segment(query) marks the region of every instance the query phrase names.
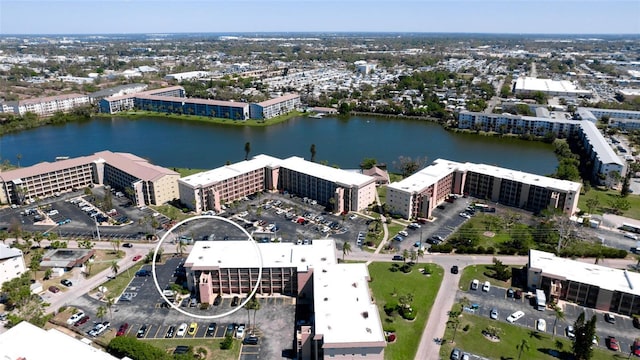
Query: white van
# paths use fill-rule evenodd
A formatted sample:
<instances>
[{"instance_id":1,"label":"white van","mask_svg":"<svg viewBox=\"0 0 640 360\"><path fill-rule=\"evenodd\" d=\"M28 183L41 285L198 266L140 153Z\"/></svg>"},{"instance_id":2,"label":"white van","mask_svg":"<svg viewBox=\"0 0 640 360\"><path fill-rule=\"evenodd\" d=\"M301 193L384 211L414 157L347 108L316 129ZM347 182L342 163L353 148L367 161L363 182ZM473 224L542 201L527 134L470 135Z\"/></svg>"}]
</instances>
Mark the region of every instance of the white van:
<instances>
[{"instance_id":1,"label":"white van","mask_svg":"<svg viewBox=\"0 0 640 360\"><path fill-rule=\"evenodd\" d=\"M477 290L479 286L479 280L477 279L473 279L471 283L471 290Z\"/></svg>"}]
</instances>

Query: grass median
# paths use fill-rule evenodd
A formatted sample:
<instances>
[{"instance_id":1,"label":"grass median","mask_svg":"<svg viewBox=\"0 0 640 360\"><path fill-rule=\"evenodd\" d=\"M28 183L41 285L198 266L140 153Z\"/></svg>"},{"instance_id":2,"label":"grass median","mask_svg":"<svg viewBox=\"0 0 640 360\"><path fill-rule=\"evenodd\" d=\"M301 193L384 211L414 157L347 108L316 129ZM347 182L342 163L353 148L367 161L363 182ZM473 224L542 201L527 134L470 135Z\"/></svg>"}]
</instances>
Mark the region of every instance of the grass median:
<instances>
[{"instance_id":1,"label":"grass median","mask_svg":"<svg viewBox=\"0 0 640 360\"><path fill-rule=\"evenodd\" d=\"M191 346L196 352L198 348L204 348L206 351L206 355L205 359L226 360L237 360L240 355L241 343L239 340L235 340L232 348L228 350L223 350L220 348L220 344L224 339L191 339L186 338L182 339L148 339L142 340L168 352L172 352L178 345Z\"/></svg>"},{"instance_id":2,"label":"grass median","mask_svg":"<svg viewBox=\"0 0 640 360\"><path fill-rule=\"evenodd\" d=\"M405 273L401 271L391 271L393 264L380 262L375 262L369 265L369 271L371 278L370 286L376 302L385 331L393 331L397 338L395 342L389 343L385 350L385 359L414 359L421 337L444 275L443 268L434 264L426 263L413 265L411 273ZM406 297L407 293L412 295L411 307L416 316L413 321L403 319L396 311L388 316L384 308L385 304L397 303L400 297ZM427 267L429 275L422 274L418 269Z\"/></svg>"}]
</instances>

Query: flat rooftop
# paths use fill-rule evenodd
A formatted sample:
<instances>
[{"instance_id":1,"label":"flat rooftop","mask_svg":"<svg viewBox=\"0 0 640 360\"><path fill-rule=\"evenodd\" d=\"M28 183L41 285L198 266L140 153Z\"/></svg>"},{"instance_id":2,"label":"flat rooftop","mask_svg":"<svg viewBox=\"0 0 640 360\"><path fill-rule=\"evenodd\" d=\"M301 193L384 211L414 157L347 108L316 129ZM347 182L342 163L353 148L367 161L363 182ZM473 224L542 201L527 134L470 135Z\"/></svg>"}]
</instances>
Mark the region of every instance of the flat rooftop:
<instances>
[{"instance_id":1,"label":"flat rooftop","mask_svg":"<svg viewBox=\"0 0 640 360\"><path fill-rule=\"evenodd\" d=\"M436 183L445 176L457 170L462 164L457 162L450 161L442 159L436 159L431 165L400 181L389 184L388 187L397 190L410 193L418 193Z\"/></svg>"},{"instance_id":2,"label":"flat rooftop","mask_svg":"<svg viewBox=\"0 0 640 360\"><path fill-rule=\"evenodd\" d=\"M262 154L256 156L250 160L243 161L229 165L227 165L207 171L194 174L180 179L179 181L188 185L193 188L202 186L202 187L214 185L222 181L253 171L270 166L279 166L281 159Z\"/></svg>"},{"instance_id":3,"label":"flat rooftop","mask_svg":"<svg viewBox=\"0 0 640 360\"><path fill-rule=\"evenodd\" d=\"M530 250L529 257L529 267L535 269L541 270L544 276L568 280L596 286L602 289L613 291L618 291L638 296L640 293L640 273L630 272L594 264L557 257L551 253L535 250Z\"/></svg>"},{"instance_id":4,"label":"flat rooftop","mask_svg":"<svg viewBox=\"0 0 640 360\"><path fill-rule=\"evenodd\" d=\"M468 172L469 171L518 182L545 188L557 190L578 192L581 187L580 183L552 178L548 177L495 166L483 164L465 163L462 168Z\"/></svg>"},{"instance_id":5,"label":"flat rooftop","mask_svg":"<svg viewBox=\"0 0 640 360\"><path fill-rule=\"evenodd\" d=\"M336 263L335 242L331 239L323 239L321 240L314 240L308 245L298 245L294 243L255 243L251 240L229 241L197 241L189 254L184 266L193 270L211 270L223 268L255 268L260 266L261 260L263 268L295 267L299 272L305 272L309 269Z\"/></svg>"},{"instance_id":6,"label":"flat rooftop","mask_svg":"<svg viewBox=\"0 0 640 360\"><path fill-rule=\"evenodd\" d=\"M617 164L624 167L624 163L618 156L607 142L603 135L594 123L588 121L581 123L583 132L588 139L596 154L602 163L607 164Z\"/></svg>"},{"instance_id":7,"label":"flat rooftop","mask_svg":"<svg viewBox=\"0 0 640 360\"><path fill-rule=\"evenodd\" d=\"M557 80L545 79L530 77L519 77L516 82L515 90L526 91L556 92L572 93L579 94L590 94L590 91L578 89L572 82L564 80Z\"/></svg>"},{"instance_id":8,"label":"flat rooftop","mask_svg":"<svg viewBox=\"0 0 640 360\"><path fill-rule=\"evenodd\" d=\"M363 186L375 181L375 178L365 175L331 167L306 160L300 157L293 156L286 159L281 162L281 167L289 169L294 171L339 184L345 186Z\"/></svg>"},{"instance_id":9,"label":"flat rooftop","mask_svg":"<svg viewBox=\"0 0 640 360\"><path fill-rule=\"evenodd\" d=\"M44 330L25 321L23 321L0 335L0 359L4 360L6 359L15 360L19 359L34 360L48 360L56 358L83 359L88 360L116 360L119 359L101 350L54 329ZM31 346L35 342L38 346Z\"/></svg>"},{"instance_id":10,"label":"flat rooftop","mask_svg":"<svg viewBox=\"0 0 640 360\"><path fill-rule=\"evenodd\" d=\"M319 269L315 269L313 274L315 327L316 334L323 336L323 347L369 347L373 346L382 347L386 346L385 338L376 304L372 303L368 283L370 277L366 264L361 263L357 264L339 264L323 266Z\"/></svg>"}]
</instances>

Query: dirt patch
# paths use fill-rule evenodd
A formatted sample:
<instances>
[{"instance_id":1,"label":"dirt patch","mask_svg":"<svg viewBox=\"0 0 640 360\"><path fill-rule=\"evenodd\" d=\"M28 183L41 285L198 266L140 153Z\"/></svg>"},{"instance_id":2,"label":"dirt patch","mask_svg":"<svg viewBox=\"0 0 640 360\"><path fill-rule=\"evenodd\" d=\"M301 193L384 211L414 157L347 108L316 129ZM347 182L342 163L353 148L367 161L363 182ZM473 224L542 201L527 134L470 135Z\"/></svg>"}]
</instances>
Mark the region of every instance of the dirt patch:
<instances>
[{"instance_id":1,"label":"dirt patch","mask_svg":"<svg viewBox=\"0 0 640 360\"><path fill-rule=\"evenodd\" d=\"M487 237L492 238L496 235L494 232L489 231L485 231L484 233L483 231L483 236Z\"/></svg>"}]
</instances>

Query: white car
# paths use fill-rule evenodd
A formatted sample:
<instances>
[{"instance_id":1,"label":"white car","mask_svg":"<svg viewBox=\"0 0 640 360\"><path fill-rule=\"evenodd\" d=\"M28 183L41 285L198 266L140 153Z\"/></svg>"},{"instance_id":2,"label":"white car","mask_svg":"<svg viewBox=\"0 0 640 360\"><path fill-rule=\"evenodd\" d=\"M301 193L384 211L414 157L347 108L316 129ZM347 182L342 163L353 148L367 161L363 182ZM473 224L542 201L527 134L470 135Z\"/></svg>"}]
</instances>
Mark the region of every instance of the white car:
<instances>
[{"instance_id":1,"label":"white car","mask_svg":"<svg viewBox=\"0 0 640 360\"><path fill-rule=\"evenodd\" d=\"M477 290L479 287L479 280L477 279L473 279L471 283L471 290Z\"/></svg>"},{"instance_id":2,"label":"white car","mask_svg":"<svg viewBox=\"0 0 640 360\"><path fill-rule=\"evenodd\" d=\"M350 220L355 220L357 217L357 215L353 214L350 216L349 217Z\"/></svg>"},{"instance_id":3,"label":"white car","mask_svg":"<svg viewBox=\"0 0 640 360\"><path fill-rule=\"evenodd\" d=\"M176 333L176 337L184 337L184 336L186 333L188 326L186 323L182 323L179 327Z\"/></svg>"},{"instance_id":4,"label":"white car","mask_svg":"<svg viewBox=\"0 0 640 360\"><path fill-rule=\"evenodd\" d=\"M485 281L482 288L482 291L487 292L491 291L490 290L490 283L489 281Z\"/></svg>"},{"instance_id":5,"label":"white car","mask_svg":"<svg viewBox=\"0 0 640 360\"><path fill-rule=\"evenodd\" d=\"M536 330L541 332L545 332L546 330L546 321L543 319L538 319L536 323Z\"/></svg>"},{"instance_id":6,"label":"white car","mask_svg":"<svg viewBox=\"0 0 640 360\"><path fill-rule=\"evenodd\" d=\"M85 315L84 312L81 311L74 314L67 320L67 324L72 325L74 324L81 319Z\"/></svg>"},{"instance_id":7,"label":"white car","mask_svg":"<svg viewBox=\"0 0 640 360\"><path fill-rule=\"evenodd\" d=\"M460 215L458 216L468 219L469 219L472 217L468 214L463 212L458 214Z\"/></svg>"},{"instance_id":8,"label":"white car","mask_svg":"<svg viewBox=\"0 0 640 360\"><path fill-rule=\"evenodd\" d=\"M507 318L507 322L512 323L520 319L525 315L523 311L517 311L508 316Z\"/></svg>"},{"instance_id":9,"label":"white car","mask_svg":"<svg viewBox=\"0 0 640 360\"><path fill-rule=\"evenodd\" d=\"M238 326L236 330L236 338L241 339L243 339L244 338L245 326L246 325L242 324Z\"/></svg>"},{"instance_id":10,"label":"white car","mask_svg":"<svg viewBox=\"0 0 640 360\"><path fill-rule=\"evenodd\" d=\"M406 231L402 230L403 231L400 231L397 233L403 236L406 237L408 236L408 233Z\"/></svg>"},{"instance_id":11,"label":"white car","mask_svg":"<svg viewBox=\"0 0 640 360\"><path fill-rule=\"evenodd\" d=\"M565 330L566 334L566 336L570 339L575 339L575 331L573 326L572 325L568 325Z\"/></svg>"}]
</instances>

